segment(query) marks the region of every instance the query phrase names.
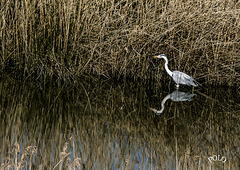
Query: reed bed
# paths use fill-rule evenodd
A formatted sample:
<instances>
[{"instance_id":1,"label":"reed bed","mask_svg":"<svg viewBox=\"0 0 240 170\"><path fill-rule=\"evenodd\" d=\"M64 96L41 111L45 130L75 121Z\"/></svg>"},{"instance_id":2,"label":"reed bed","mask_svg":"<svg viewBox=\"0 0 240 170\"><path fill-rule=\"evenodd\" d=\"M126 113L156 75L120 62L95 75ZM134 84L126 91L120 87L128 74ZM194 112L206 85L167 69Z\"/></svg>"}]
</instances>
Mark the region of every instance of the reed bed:
<instances>
[{"instance_id":1,"label":"reed bed","mask_svg":"<svg viewBox=\"0 0 240 170\"><path fill-rule=\"evenodd\" d=\"M126 0L113 1L107 0L80 0L60 1L54 0L36 1L38 0L13 1L1 0L0 5L0 57L0 63L2 72L18 78L26 78L31 77L36 80L45 81L53 79L73 82L71 81L83 76L112 78L116 79L127 78L146 80L157 79L163 81L163 66L159 66L160 63L153 61L152 56L160 53L164 53L169 56L171 69L184 71L196 78L197 82L219 85L239 85L240 75L239 39L240 5L238 1L218 0L209 1L197 0L193 1L173 0L152 0L148 1Z\"/></svg>"}]
</instances>

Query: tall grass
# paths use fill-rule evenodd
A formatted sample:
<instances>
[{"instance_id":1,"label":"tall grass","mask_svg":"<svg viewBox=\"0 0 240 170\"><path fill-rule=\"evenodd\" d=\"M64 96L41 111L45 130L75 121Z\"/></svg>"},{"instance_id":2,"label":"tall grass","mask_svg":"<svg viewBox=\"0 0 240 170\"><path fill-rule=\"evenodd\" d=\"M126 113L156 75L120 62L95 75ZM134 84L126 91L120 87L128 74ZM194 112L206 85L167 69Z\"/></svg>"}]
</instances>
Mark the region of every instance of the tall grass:
<instances>
[{"instance_id":1,"label":"tall grass","mask_svg":"<svg viewBox=\"0 0 240 170\"><path fill-rule=\"evenodd\" d=\"M51 77L66 81L75 79L80 76L87 75L110 78L118 78L127 77L145 80L155 78L162 78L162 73L160 72L163 68L153 61L151 57L156 54L163 53L169 56L171 69L178 69L194 76L198 81L213 84L239 85L240 58L239 54L240 44L239 40L240 6L238 2L223 0L204 1L200 0L191 1L175 0L164 1L160 0L143 1L127 0L114 1L104 0L79 1L75 0L51 0L39 1L35 0L15 1L1 0L0 5L0 38L1 42L0 49L0 62L2 70L6 73L15 73L41 80Z\"/></svg>"}]
</instances>

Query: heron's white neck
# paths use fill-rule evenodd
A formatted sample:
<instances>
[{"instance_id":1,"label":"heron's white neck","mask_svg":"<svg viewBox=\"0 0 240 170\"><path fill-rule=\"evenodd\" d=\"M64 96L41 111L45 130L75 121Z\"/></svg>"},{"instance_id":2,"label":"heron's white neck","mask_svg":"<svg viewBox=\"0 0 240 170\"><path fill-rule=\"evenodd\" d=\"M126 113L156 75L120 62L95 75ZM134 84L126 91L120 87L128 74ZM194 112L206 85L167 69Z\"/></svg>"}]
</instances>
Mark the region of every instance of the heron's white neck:
<instances>
[{"instance_id":1,"label":"heron's white neck","mask_svg":"<svg viewBox=\"0 0 240 170\"><path fill-rule=\"evenodd\" d=\"M160 113L162 113L164 109L164 105L167 100L171 97L171 94L169 94L162 100L161 104L161 108L162 106L161 110L157 111Z\"/></svg>"},{"instance_id":2,"label":"heron's white neck","mask_svg":"<svg viewBox=\"0 0 240 170\"><path fill-rule=\"evenodd\" d=\"M162 57L164 60L165 58L165 69L170 76L172 77L172 71L169 70L168 65L168 61L166 57Z\"/></svg>"}]
</instances>

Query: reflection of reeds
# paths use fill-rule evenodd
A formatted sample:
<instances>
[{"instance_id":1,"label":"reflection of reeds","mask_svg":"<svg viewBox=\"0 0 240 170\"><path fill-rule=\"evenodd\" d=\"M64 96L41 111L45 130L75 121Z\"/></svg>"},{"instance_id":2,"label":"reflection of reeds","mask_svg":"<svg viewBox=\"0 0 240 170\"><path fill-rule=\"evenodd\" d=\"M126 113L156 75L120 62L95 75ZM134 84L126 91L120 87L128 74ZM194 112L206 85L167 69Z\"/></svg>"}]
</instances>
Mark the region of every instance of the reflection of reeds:
<instances>
[{"instance_id":1,"label":"reflection of reeds","mask_svg":"<svg viewBox=\"0 0 240 170\"><path fill-rule=\"evenodd\" d=\"M78 168L76 169L83 168L83 166L81 158L77 158L74 156L73 158L75 159L71 160L69 156L72 154L69 150L69 145L68 147L69 143L67 142L66 141L63 147L62 152L60 152L60 159L53 168L54 169L61 169L65 167L67 169L73 169ZM73 146L70 147L73 147L73 152L75 152L74 148L75 142L71 139L73 139L71 136L70 140ZM64 163L64 167L63 165Z\"/></svg>"},{"instance_id":2,"label":"reflection of reeds","mask_svg":"<svg viewBox=\"0 0 240 170\"><path fill-rule=\"evenodd\" d=\"M34 166L34 161L33 157L36 156L37 152L37 150L36 146L29 146L23 149L22 154L21 152L19 143L16 142L11 152L8 153L8 158L6 158L4 159L2 164L1 165L1 169L32 169L33 164ZM55 169L60 169L64 168L71 169L78 168L76 169L82 168L81 159L79 158L74 158L73 161L69 158L70 153L71 154L68 150L68 143L67 141L64 145L62 152L60 152L60 159L58 163L52 168ZM42 169L42 164L41 165L40 163L39 168ZM18 158L18 154L19 155L21 156L19 160ZM65 163L64 165L63 167L63 163Z\"/></svg>"},{"instance_id":3,"label":"reflection of reeds","mask_svg":"<svg viewBox=\"0 0 240 170\"><path fill-rule=\"evenodd\" d=\"M93 169L97 166L101 169L108 169L112 167L118 167L118 169L134 168L134 166L144 169L150 168L161 169L167 169L174 166L177 159L179 167L191 167L191 169L205 169L209 165L208 157L218 153L227 157L228 162L223 165L229 169L234 169L239 164L238 149L238 129L237 125L239 120L231 115L232 111L238 115L239 111L233 101L231 106L226 100L237 100L224 90L212 94L212 89L205 93L208 97L200 94L191 102L176 103L169 101L166 105L166 113L158 117L149 111L148 107L154 105L159 107L162 99L165 95L161 88L155 88L151 90L151 94L141 87L137 88L135 84L127 84L123 87L104 83L88 84L84 81L79 87L71 88L67 87L57 88L53 86L36 89L34 83L32 87L27 85L19 86L11 82L0 82L0 116L2 124L0 128L1 146L0 151L1 159L5 158L3 167L33 166L37 168L48 169L68 169L81 168ZM21 153L19 151L19 140L24 146ZM36 148L37 146L37 153L33 152ZM21 160L26 162L20 164ZM178 139L176 143L174 137ZM21 158L25 152L25 157ZM17 160L15 155L19 156Z\"/></svg>"},{"instance_id":4,"label":"reflection of reeds","mask_svg":"<svg viewBox=\"0 0 240 170\"><path fill-rule=\"evenodd\" d=\"M0 38L1 42L0 49L0 65L7 72L18 75L21 73L26 76L31 76L45 81L47 77L55 77L67 81L71 80L81 75L89 76L96 75L106 77L128 77L148 79L153 75L161 78L163 67L152 66L151 56L158 53L165 53L169 56L171 68L187 72L200 80L204 80L208 83L225 84L231 85L239 83L239 71L240 67L239 52L239 3L224 0L220 4L218 0L208 1L179 1L171 0L163 1L155 0L147 3L143 1L127 0L114 1L108 0L88 1L84 0L58 1L51 0L41 1L33 1L27 0L23 2L2 0L0 4L1 8L0 15Z\"/></svg>"},{"instance_id":5,"label":"reflection of reeds","mask_svg":"<svg viewBox=\"0 0 240 170\"><path fill-rule=\"evenodd\" d=\"M25 148L21 157L21 159L18 166L18 170L20 167L21 169L25 167L25 164L28 158L30 158L29 161L30 162L29 167L31 167L32 157L32 155L36 155L37 151L36 147L34 146L29 146Z\"/></svg>"},{"instance_id":6,"label":"reflection of reeds","mask_svg":"<svg viewBox=\"0 0 240 170\"><path fill-rule=\"evenodd\" d=\"M26 169L30 169L32 168L32 164L33 160L32 158L36 155L37 151L37 148L34 146L29 146L25 148L24 147L21 152L20 147L19 143L15 142L15 144L11 152L10 147L9 150L10 150L7 157L9 158L5 159L1 165L1 168L4 169L22 169L26 168ZM22 151L20 159L18 159L18 155L19 155ZM26 166L27 163L27 167Z\"/></svg>"}]
</instances>

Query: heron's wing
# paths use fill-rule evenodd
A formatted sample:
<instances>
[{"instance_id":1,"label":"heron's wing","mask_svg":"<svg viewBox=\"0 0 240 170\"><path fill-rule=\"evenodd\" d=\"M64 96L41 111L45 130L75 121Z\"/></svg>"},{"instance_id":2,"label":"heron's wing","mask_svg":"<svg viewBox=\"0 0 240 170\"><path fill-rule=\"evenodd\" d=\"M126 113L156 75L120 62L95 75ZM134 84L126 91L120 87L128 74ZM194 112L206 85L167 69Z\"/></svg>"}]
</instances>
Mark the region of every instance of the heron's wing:
<instances>
[{"instance_id":1,"label":"heron's wing","mask_svg":"<svg viewBox=\"0 0 240 170\"><path fill-rule=\"evenodd\" d=\"M173 71L173 77L174 81L178 84L183 84L196 86L198 85L193 78L186 74L182 72L178 71Z\"/></svg>"},{"instance_id":2,"label":"heron's wing","mask_svg":"<svg viewBox=\"0 0 240 170\"><path fill-rule=\"evenodd\" d=\"M196 94L192 94L184 92L180 92L182 91L175 90L172 94L171 92L171 100L173 101L177 101L175 102L180 101L191 101L194 96L196 96Z\"/></svg>"}]
</instances>

